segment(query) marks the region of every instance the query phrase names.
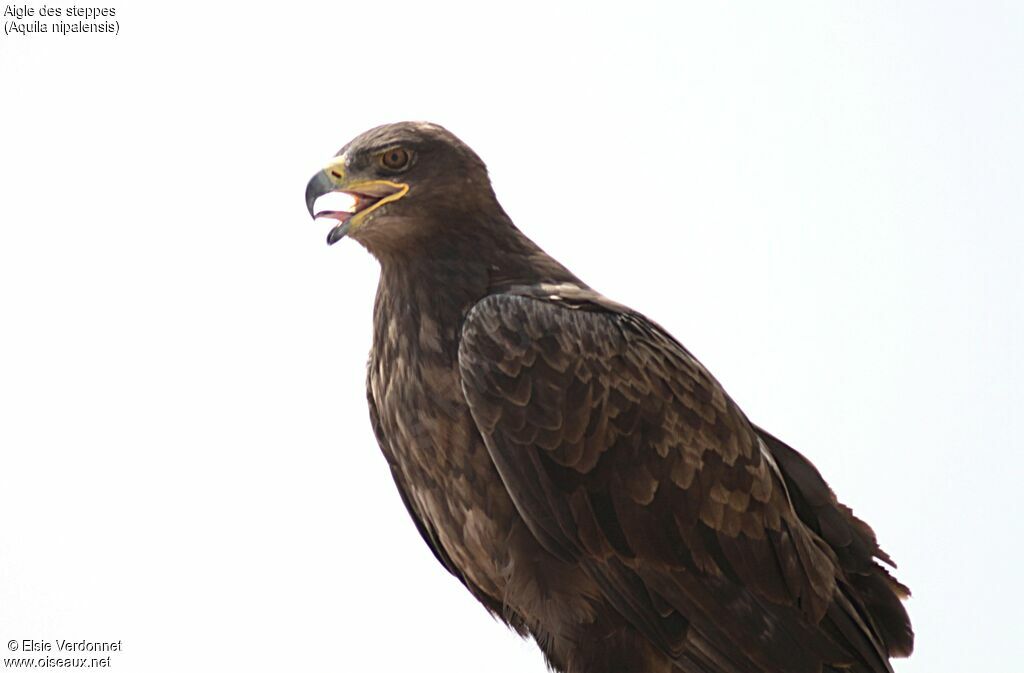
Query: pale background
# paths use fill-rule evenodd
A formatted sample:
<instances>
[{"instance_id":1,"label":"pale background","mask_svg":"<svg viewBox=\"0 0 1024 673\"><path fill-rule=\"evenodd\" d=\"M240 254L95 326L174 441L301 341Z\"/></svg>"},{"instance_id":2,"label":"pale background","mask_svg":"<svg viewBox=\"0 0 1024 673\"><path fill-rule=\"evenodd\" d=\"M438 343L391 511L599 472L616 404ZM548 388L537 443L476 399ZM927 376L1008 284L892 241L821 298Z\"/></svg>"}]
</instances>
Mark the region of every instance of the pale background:
<instances>
[{"instance_id":1,"label":"pale background","mask_svg":"<svg viewBox=\"0 0 1024 673\"><path fill-rule=\"evenodd\" d=\"M0 36L0 645L11 639L122 639L126 651L112 658L115 671L346 671L543 672L538 650L495 623L433 560L402 508L369 429L363 381L377 264L351 241L327 248L326 227L309 221L302 200L306 181L349 137L384 121L427 118L453 129L489 162L497 193L519 226L596 288L665 324L708 365L752 418L813 458L841 497L872 524L911 588L917 652L898 673L1019 672L1022 616L1022 395L1024 14L1020 2L552 3L334 2L220 6L204 2L117 2L121 36Z\"/></svg>"}]
</instances>

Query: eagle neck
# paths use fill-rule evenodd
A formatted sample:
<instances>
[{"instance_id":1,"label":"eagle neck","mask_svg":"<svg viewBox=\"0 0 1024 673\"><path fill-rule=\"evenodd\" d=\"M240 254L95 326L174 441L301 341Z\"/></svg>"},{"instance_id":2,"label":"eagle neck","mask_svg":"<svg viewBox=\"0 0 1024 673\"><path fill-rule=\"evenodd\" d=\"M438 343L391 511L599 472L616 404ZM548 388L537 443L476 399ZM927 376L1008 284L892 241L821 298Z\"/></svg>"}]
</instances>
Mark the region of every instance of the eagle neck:
<instances>
[{"instance_id":1,"label":"eagle neck","mask_svg":"<svg viewBox=\"0 0 1024 673\"><path fill-rule=\"evenodd\" d=\"M375 342L382 350L432 348L436 346L449 357L454 357L463 320L474 304L490 294L501 291L509 286L547 282L573 282L582 285L577 278L521 233L509 222L504 227L482 226L475 232L459 231L458 235L444 236L418 247L375 253L382 268L374 310Z\"/></svg>"},{"instance_id":2,"label":"eagle neck","mask_svg":"<svg viewBox=\"0 0 1024 673\"><path fill-rule=\"evenodd\" d=\"M374 335L375 351L386 358L404 358L433 353L453 362L457 351L458 335L464 317L473 304L488 293L486 268L477 262L463 260L455 265L446 260L431 258L420 255L404 256L389 255L380 258L381 274L374 309Z\"/></svg>"}]
</instances>

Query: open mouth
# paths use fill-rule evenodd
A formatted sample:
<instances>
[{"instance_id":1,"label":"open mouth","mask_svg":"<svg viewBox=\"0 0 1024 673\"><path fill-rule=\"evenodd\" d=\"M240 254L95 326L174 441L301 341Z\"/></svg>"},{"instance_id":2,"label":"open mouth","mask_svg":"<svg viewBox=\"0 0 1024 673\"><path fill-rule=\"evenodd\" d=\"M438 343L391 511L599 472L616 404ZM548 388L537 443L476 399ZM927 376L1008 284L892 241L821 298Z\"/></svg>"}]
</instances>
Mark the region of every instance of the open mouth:
<instances>
[{"instance_id":1,"label":"open mouth","mask_svg":"<svg viewBox=\"0 0 1024 673\"><path fill-rule=\"evenodd\" d=\"M318 197L314 203L313 210L313 217L317 219L324 218L336 220L342 223L346 222L357 213L367 210L380 201L384 196L374 196L358 192L334 191Z\"/></svg>"},{"instance_id":2,"label":"open mouth","mask_svg":"<svg viewBox=\"0 0 1024 673\"><path fill-rule=\"evenodd\" d=\"M353 219L358 215L362 215L361 222L370 211L404 194L407 187L385 181L370 181L340 189L329 191L316 197L310 208L311 214L315 219L329 219L336 223L327 236L327 242L332 245L346 235L353 226Z\"/></svg>"}]
</instances>

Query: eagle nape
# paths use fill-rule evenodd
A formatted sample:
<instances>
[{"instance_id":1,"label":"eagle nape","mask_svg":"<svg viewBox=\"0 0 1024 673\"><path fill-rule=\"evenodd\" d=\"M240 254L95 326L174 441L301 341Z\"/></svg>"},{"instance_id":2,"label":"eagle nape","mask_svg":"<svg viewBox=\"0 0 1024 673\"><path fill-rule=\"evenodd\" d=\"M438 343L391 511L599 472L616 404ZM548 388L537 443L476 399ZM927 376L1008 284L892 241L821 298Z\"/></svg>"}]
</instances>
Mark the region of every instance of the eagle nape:
<instances>
[{"instance_id":1,"label":"eagle nape","mask_svg":"<svg viewBox=\"0 0 1024 673\"><path fill-rule=\"evenodd\" d=\"M347 236L361 244L381 263L366 383L371 425L406 509L435 558L491 613L522 635L532 635L553 671L564 673L892 673L890 658L910 655L915 637L903 601L910 593L889 571L895 567L868 525L841 503L809 459L751 422L713 376L685 347L656 323L595 291L519 231L497 201L483 160L455 135L435 123L406 122L375 127L352 140L306 186L306 204L311 216L335 220L328 244ZM347 194L348 204L337 208L328 200L333 193Z\"/></svg>"}]
</instances>

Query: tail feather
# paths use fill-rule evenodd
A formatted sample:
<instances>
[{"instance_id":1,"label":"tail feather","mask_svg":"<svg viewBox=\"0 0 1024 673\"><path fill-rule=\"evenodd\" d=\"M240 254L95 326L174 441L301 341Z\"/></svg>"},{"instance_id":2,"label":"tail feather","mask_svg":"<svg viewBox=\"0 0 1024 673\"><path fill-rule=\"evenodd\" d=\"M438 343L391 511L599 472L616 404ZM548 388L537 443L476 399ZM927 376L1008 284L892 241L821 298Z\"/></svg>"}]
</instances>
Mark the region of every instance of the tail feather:
<instances>
[{"instance_id":1,"label":"tail feather","mask_svg":"<svg viewBox=\"0 0 1024 673\"><path fill-rule=\"evenodd\" d=\"M845 592L844 599L856 613L855 605L859 605L866 613L860 621L882 644L887 656L908 657L913 651L914 635L909 618L902 601L911 595L909 589L895 579L879 561L894 568L893 560L879 547L875 534L868 524L856 517L851 509L840 503L817 469L801 454L758 427L759 433L771 451L783 475L795 509L803 522L832 548L847 582L840 593Z\"/></svg>"}]
</instances>

